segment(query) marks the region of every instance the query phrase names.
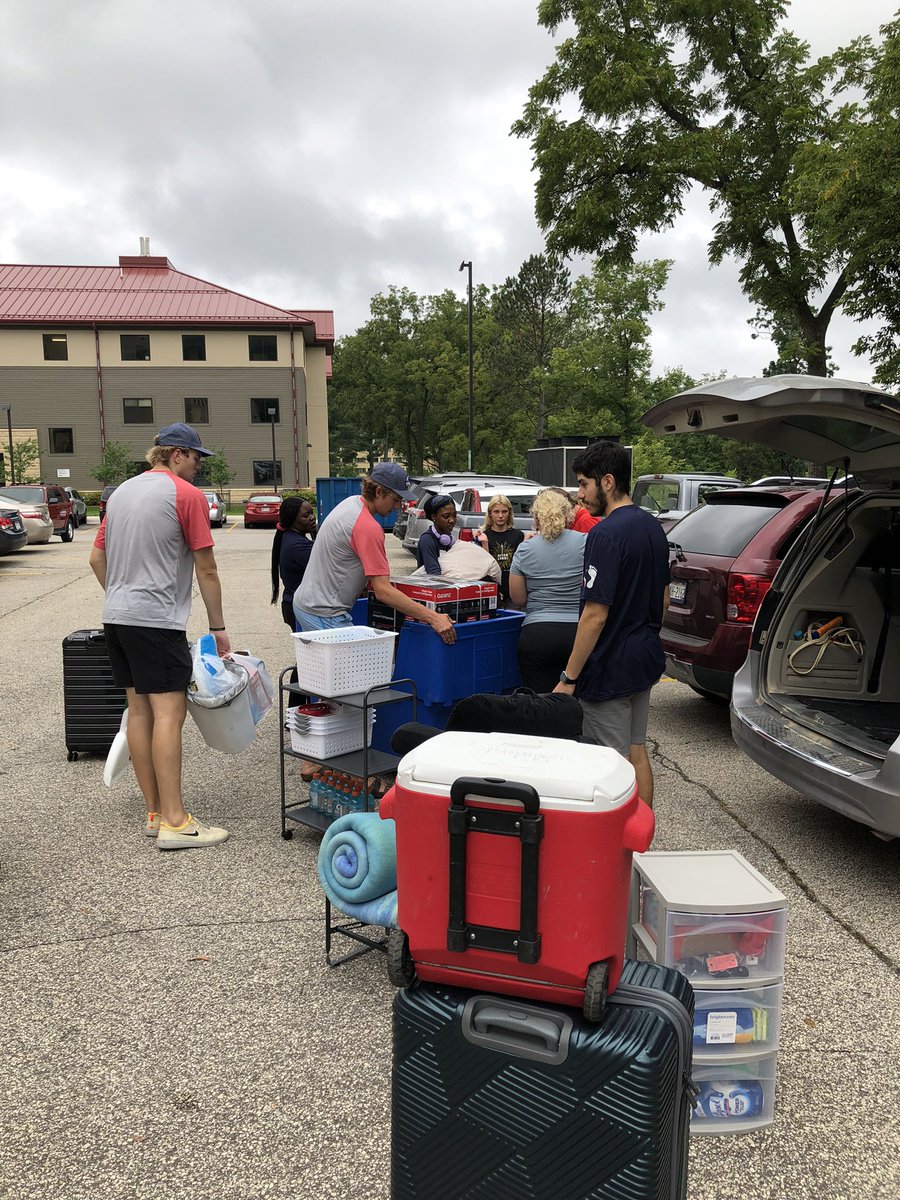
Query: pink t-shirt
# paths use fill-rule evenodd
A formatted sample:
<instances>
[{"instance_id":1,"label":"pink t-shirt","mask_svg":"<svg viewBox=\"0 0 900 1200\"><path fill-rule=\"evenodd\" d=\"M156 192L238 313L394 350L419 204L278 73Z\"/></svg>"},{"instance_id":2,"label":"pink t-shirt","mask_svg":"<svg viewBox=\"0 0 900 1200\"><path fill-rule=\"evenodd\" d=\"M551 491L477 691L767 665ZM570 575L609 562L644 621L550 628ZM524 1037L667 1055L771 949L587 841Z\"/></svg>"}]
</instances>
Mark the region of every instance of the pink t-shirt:
<instances>
[{"instance_id":1,"label":"pink t-shirt","mask_svg":"<svg viewBox=\"0 0 900 1200\"><path fill-rule=\"evenodd\" d=\"M384 541L384 530L371 513L360 496L351 496L336 506L319 527L304 577L294 597L295 607L319 616L332 617L348 612L370 578L389 575L389 567Z\"/></svg>"},{"instance_id":2,"label":"pink t-shirt","mask_svg":"<svg viewBox=\"0 0 900 1200\"><path fill-rule=\"evenodd\" d=\"M193 571L193 551L213 546L207 501L199 488L168 471L153 469L123 482L109 498L106 514L93 544L106 552L107 565L103 621L114 624L185 630L190 612Z\"/></svg>"}]
</instances>

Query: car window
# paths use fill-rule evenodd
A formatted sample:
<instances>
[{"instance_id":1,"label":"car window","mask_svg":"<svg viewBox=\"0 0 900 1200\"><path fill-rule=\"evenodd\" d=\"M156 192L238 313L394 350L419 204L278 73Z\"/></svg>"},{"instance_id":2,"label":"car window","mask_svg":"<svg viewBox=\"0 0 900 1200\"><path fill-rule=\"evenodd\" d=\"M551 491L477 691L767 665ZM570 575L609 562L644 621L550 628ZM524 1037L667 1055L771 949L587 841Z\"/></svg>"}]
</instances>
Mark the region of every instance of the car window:
<instances>
[{"instance_id":1,"label":"car window","mask_svg":"<svg viewBox=\"0 0 900 1200\"><path fill-rule=\"evenodd\" d=\"M671 530L670 539L687 552L727 557L737 557L753 537L782 509L783 505L736 504L720 505L702 505L690 512Z\"/></svg>"},{"instance_id":2,"label":"car window","mask_svg":"<svg viewBox=\"0 0 900 1200\"><path fill-rule=\"evenodd\" d=\"M4 488L5 495L9 498L31 504L40 504L45 502L45 495L44 488L40 486L11 486Z\"/></svg>"},{"instance_id":3,"label":"car window","mask_svg":"<svg viewBox=\"0 0 900 1200\"><path fill-rule=\"evenodd\" d=\"M733 486L738 486L737 484L731 485L724 483L716 482L718 483L707 483L698 485L698 500L701 504L705 502L708 496L712 493L730 489Z\"/></svg>"},{"instance_id":4,"label":"car window","mask_svg":"<svg viewBox=\"0 0 900 1200\"><path fill-rule=\"evenodd\" d=\"M654 513L678 508L679 488L677 481L659 480L636 484L634 502L644 509Z\"/></svg>"},{"instance_id":5,"label":"car window","mask_svg":"<svg viewBox=\"0 0 900 1200\"><path fill-rule=\"evenodd\" d=\"M535 498L534 494L519 495L507 493L514 514L519 515L527 515L531 513L531 509Z\"/></svg>"},{"instance_id":6,"label":"car window","mask_svg":"<svg viewBox=\"0 0 900 1200\"><path fill-rule=\"evenodd\" d=\"M248 503L271 504L281 504L281 497L277 495L258 494L250 496Z\"/></svg>"}]
</instances>

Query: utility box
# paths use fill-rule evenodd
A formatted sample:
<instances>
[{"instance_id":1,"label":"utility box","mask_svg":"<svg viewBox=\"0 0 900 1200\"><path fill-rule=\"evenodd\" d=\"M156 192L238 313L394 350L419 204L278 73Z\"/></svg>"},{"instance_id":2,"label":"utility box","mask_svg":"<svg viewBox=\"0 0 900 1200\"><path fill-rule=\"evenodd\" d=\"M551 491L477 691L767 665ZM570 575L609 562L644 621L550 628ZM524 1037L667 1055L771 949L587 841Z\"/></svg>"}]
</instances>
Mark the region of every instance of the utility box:
<instances>
[{"instance_id":1,"label":"utility box","mask_svg":"<svg viewBox=\"0 0 900 1200\"><path fill-rule=\"evenodd\" d=\"M362 477L331 477L316 479L316 487L317 523L320 525L327 515L341 502L349 496L361 494L362 484ZM394 511L384 517L376 515L375 519L387 530L392 529L398 514Z\"/></svg>"},{"instance_id":2,"label":"utility box","mask_svg":"<svg viewBox=\"0 0 900 1200\"><path fill-rule=\"evenodd\" d=\"M529 478L545 486L558 486L571 490L577 486L572 468L573 461L584 448L596 441L619 442L618 436L569 436L537 439L537 446L527 451L527 464L526 473ZM627 447L629 454L629 478L632 472L631 465L632 454L631 447Z\"/></svg>"}]
</instances>

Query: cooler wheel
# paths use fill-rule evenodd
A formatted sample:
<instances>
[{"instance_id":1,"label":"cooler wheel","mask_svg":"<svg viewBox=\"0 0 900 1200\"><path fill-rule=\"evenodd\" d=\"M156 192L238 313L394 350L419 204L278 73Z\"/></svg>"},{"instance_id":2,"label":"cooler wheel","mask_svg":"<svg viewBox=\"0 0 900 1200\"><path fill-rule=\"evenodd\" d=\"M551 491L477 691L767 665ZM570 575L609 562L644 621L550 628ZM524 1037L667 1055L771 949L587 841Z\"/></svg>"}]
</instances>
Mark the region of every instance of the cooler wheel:
<instances>
[{"instance_id":1,"label":"cooler wheel","mask_svg":"<svg viewBox=\"0 0 900 1200\"><path fill-rule=\"evenodd\" d=\"M409 987L414 981L416 976L414 963L410 954L408 937L402 929L392 928L389 933L386 946L387 970L389 980L392 985L399 988Z\"/></svg>"},{"instance_id":2,"label":"cooler wheel","mask_svg":"<svg viewBox=\"0 0 900 1200\"><path fill-rule=\"evenodd\" d=\"M585 1018L592 1023L597 1023L603 1018L608 996L609 965L607 961L592 964L589 970L585 987L583 1010Z\"/></svg>"}]
</instances>

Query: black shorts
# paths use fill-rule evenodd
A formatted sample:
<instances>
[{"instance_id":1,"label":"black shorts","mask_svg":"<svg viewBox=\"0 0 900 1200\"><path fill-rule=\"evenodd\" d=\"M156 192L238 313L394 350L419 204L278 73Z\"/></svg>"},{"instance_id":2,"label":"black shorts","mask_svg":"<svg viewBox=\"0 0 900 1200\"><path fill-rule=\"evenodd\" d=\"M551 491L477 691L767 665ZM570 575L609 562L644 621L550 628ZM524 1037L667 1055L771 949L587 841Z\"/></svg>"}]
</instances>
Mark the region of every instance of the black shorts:
<instances>
[{"instance_id":1,"label":"black shorts","mask_svg":"<svg viewBox=\"0 0 900 1200\"><path fill-rule=\"evenodd\" d=\"M114 682L120 687L131 688L138 694L185 692L192 676L192 662L185 631L112 624L105 624L104 627Z\"/></svg>"}]
</instances>

